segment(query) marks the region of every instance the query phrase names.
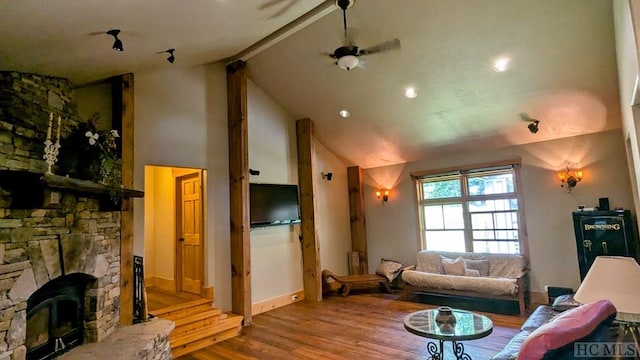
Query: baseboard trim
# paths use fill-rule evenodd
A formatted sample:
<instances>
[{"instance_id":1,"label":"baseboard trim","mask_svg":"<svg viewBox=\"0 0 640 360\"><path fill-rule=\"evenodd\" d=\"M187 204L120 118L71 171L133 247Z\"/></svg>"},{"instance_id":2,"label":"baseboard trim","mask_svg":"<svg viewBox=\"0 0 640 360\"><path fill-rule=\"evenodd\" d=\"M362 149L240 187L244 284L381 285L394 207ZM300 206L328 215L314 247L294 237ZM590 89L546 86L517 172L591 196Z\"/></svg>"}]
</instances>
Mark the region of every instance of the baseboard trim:
<instances>
[{"instance_id":1,"label":"baseboard trim","mask_svg":"<svg viewBox=\"0 0 640 360\"><path fill-rule=\"evenodd\" d=\"M214 288L212 287L203 287L202 292L202 297L206 299L213 300L214 300Z\"/></svg>"},{"instance_id":2,"label":"baseboard trim","mask_svg":"<svg viewBox=\"0 0 640 360\"><path fill-rule=\"evenodd\" d=\"M252 315L256 315L265 312L287 305L300 301L304 300L304 290L299 290L299 291L283 295L252 304ZM292 299L295 295L298 299Z\"/></svg>"},{"instance_id":3,"label":"baseboard trim","mask_svg":"<svg viewBox=\"0 0 640 360\"><path fill-rule=\"evenodd\" d=\"M145 285L148 287L155 287L159 289L172 292L176 290L176 285L174 280L155 276L150 276L152 277L145 278Z\"/></svg>"},{"instance_id":4,"label":"baseboard trim","mask_svg":"<svg viewBox=\"0 0 640 360\"><path fill-rule=\"evenodd\" d=\"M531 303L540 304L548 304L548 296L547 292L539 291L531 291L530 294L530 299Z\"/></svg>"}]
</instances>

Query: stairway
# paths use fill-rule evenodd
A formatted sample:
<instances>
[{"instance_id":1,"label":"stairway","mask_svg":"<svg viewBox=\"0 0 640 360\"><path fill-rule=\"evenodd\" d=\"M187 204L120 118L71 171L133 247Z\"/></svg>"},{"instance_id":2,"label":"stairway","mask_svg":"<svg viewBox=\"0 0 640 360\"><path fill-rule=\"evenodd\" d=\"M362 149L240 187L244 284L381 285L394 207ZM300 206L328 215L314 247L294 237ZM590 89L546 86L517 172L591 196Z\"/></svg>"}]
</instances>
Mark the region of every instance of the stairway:
<instances>
[{"instance_id":1,"label":"stairway","mask_svg":"<svg viewBox=\"0 0 640 360\"><path fill-rule=\"evenodd\" d=\"M222 313L221 310L212 307L212 300L206 299L199 299L176 305L170 306L165 308L156 310L150 312L154 315L161 318L171 320L175 322L175 328L170 334L169 338L173 359L181 356L225 340L240 335L242 328L242 323L243 317L239 315Z\"/></svg>"}]
</instances>

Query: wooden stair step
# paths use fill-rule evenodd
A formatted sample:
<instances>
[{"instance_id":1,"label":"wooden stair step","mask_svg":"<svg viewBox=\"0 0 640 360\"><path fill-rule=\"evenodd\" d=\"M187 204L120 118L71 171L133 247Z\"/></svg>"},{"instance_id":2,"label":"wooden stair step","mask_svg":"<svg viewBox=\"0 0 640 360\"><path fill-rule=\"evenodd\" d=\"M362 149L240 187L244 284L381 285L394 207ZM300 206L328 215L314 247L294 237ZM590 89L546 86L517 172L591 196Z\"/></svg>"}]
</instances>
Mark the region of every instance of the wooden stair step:
<instances>
[{"instance_id":1,"label":"wooden stair step","mask_svg":"<svg viewBox=\"0 0 640 360\"><path fill-rule=\"evenodd\" d=\"M152 311L149 312L154 315L161 318L171 320L175 320L212 309L212 300L208 299L199 299L183 303Z\"/></svg>"},{"instance_id":2,"label":"wooden stair step","mask_svg":"<svg viewBox=\"0 0 640 360\"><path fill-rule=\"evenodd\" d=\"M174 338L170 338L170 343L173 357L175 358L231 338L237 336L241 333L243 316L231 314L222 319L220 319L214 324L205 328L202 328L197 331L190 332Z\"/></svg>"},{"instance_id":3,"label":"wooden stair step","mask_svg":"<svg viewBox=\"0 0 640 360\"><path fill-rule=\"evenodd\" d=\"M221 319L222 310L216 308L174 320L175 328L170 335L170 339L176 338L193 331L200 331L213 325Z\"/></svg>"}]
</instances>

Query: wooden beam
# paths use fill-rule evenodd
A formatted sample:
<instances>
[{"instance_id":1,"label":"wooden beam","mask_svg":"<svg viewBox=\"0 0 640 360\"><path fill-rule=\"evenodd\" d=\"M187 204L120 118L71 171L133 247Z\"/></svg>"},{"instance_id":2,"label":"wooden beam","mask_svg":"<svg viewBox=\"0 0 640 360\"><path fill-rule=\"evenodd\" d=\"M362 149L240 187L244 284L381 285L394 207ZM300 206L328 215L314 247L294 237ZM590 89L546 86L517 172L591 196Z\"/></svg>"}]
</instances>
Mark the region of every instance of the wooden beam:
<instances>
[{"instance_id":1,"label":"wooden beam","mask_svg":"<svg viewBox=\"0 0 640 360\"><path fill-rule=\"evenodd\" d=\"M365 213L364 206L364 186L362 169L357 166L347 168L348 184L349 202L351 229L351 235L352 251L357 251L359 254L359 274L364 274L368 273L368 254Z\"/></svg>"},{"instance_id":2,"label":"wooden beam","mask_svg":"<svg viewBox=\"0 0 640 360\"><path fill-rule=\"evenodd\" d=\"M305 299L312 301L322 301L322 279L321 275L319 245L317 241L317 232L315 218L316 201L315 164L314 131L313 122L309 119L301 119L296 122L298 157L298 179L300 191L300 203L301 223L303 270L303 279L305 295Z\"/></svg>"},{"instance_id":3,"label":"wooden beam","mask_svg":"<svg viewBox=\"0 0 640 360\"><path fill-rule=\"evenodd\" d=\"M242 61L237 61L227 66L228 137L229 144L230 226L232 286L232 312L244 316L244 326L250 325L252 321L251 292L251 273L249 223L249 194L247 108L247 72L246 63Z\"/></svg>"},{"instance_id":4,"label":"wooden beam","mask_svg":"<svg viewBox=\"0 0 640 360\"><path fill-rule=\"evenodd\" d=\"M113 93L117 95L112 98L114 111L114 122L120 126L122 160L122 183L125 188L133 188L134 153L134 74L128 73L114 78L112 84ZM121 207L121 233L120 264L121 268L120 279L120 325L131 325L133 321L134 284L133 279L133 251L134 247L133 230L133 199L123 197ZM115 121L119 116L121 121Z\"/></svg>"}]
</instances>

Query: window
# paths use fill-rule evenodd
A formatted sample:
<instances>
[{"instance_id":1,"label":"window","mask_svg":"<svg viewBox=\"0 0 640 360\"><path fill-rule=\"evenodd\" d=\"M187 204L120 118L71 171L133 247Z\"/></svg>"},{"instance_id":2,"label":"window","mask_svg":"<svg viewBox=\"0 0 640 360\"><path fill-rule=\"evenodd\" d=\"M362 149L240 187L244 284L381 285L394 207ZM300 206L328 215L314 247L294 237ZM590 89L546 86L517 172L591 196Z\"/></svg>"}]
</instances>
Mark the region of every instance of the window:
<instances>
[{"instance_id":1,"label":"window","mask_svg":"<svg viewBox=\"0 0 640 360\"><path fill-rule=\"evenodd\" d=\"M520 218L517 188L517 177L516 164L498 167L469 169L441 174L414 175L418 189L418 205L421 218L422 248L429 250L468 252L518 254L522 252Z\"/></svg>"}]
</instances>

